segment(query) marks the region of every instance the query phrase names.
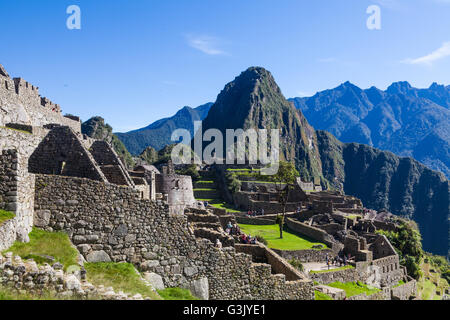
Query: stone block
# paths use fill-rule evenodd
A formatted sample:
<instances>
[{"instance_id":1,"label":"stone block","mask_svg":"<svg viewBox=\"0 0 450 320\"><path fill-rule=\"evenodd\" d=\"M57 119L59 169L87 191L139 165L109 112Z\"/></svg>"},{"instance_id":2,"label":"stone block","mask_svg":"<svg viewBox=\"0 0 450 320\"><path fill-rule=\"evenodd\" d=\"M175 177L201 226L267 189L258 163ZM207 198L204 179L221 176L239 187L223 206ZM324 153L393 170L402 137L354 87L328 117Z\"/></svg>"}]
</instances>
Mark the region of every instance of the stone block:
<instances>
[{"instance_id":1,"label":"stone block","mask_svg":"<svg viewBox=\"0 0 450 320\"><path fill-rule=\"evenodd\" d=\"M153 287L154 289L159 290L164 290L165 288L164 281L163 283L163 278L159 275L155 273L147 272L143 274L144 278L144 279L148 281Z\"/></svg>"},{"instance_id":2,"label":"stone block","mask_svg":"<svg viewBox=\"0 0 450 320\"><path fill-rule=\"evenodd\" d=\"M111 262L110 256L104 251L102 250L98 251L94 251L89 254L88 255L86 258L87 262Z\"/></svg>"}]
</instances>

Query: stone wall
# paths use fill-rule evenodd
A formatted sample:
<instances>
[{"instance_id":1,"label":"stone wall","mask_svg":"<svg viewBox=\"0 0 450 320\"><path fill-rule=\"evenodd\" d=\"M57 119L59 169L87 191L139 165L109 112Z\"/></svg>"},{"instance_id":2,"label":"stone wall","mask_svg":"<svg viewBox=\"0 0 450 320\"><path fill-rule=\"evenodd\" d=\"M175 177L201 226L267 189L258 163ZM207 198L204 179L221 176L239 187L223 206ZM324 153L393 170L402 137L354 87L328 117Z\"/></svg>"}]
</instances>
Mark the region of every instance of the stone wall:
<instances>
[{"instance_id":1,"label":"stone wall","mask_svg":"<svg viewBox=\"0 0 450 320\"><path fill-rule=\"evenodd\" d=\"M271 225L275 224L275 220L273 219L266 219L262 217L251 217L240 215L236 215L236 219L237 223L241 224L258 225Z\"/></svg>"},{"instance_id":2,"label":"stone wall","mask_svg":"<svg viewBox=\"0 0 450 320\"><path fill-rule=\"evenodd\" d=\"M406 274L402 268L399 263L399 259L398 255L394 255L375 260L372 263L372 265L377 267L379 271L380 277L380 281L381 285L388 286L395 285L398 281L403 280Z\"/></svg>"},{"instance_id":3,"label":"stone wall","mask_svg":"<svg viewBox=\"0 0 450 320\"><path fill-rule=\"evenodd\" d=\"M122 162L117 154L111 146L105 141L98 140L93 142L89 149L89 151L110 183L118 184L119 185L134 186L135 184L133 180L129 174L125 166Z\"/></svg>"},{"instance_id":4,"label":"stone wall","mask_svg":"<svg viewBox=\"0 0 450 320\"><path fill-rule=\"evenodd\" d=\"M0 226L0 250L3 250L12 245L15 240L28 242L28 234L31 230L33 222L34 190L34 176L27 173L25 160L19 155L17 150L2 150L0 157L0 208L14 213L15 217L11 220Z\"/></svg>"},{"instance_id":5,"label":"stone wall","mask_svg":"<svg viewBox=\"0 0 450 320\"><path fill-rule=\"evenodd\" d=\"M96 287L84 279L79 272L72 274L64 272L62 264L56 263L52 266L46 264L39 267L34 260L23 260L18 256L14 256L9 252L3 256L0 252L0 284L5 287L16 291L25 290L29 293L39 295L43 293L50 293L59 298L65 298L115 300L144 300L141 295L132 295L124 293L115 293L112 288Z\"/></svg>"},{"instance_id":6,"label":"stone wall","mask_svg":"<svg viewBox=\"0 0 450 320\"><path fill-rule=\"evenodd\" d=\"M355 268L350 268L352 269L347 269L335 271L332 270L327 272L314 273L312 272L309 273L309 277L313 280L319 283L323 284L327 284L332 283L337 281L345 283L348 282L364 281L367 279L361 279L360 275Z\"/></svg>"},{"instance_id":7,"label":"stone wall","mask_svg":"<svg viewBox=\"0 0 450 320\"><path fill-rule=\"evenodd\" d=\"M261 211L261 209L264 209L264 212L268 214L276 214L282 213L284 208L281 203L272 201L271 202L267 201L269 199L258 201L251 199L251 196L256 195L252 193L242 192L237 192L233 194L233 200L235 205L242 211L253 210ZM299 206L300 208L302 203L286 203L286 212L295 212ZM263 198L264 194L258 194L259 198ZM266 195L269 197L269 194Z\"/></svg>"},{"instance_id":8,"label":"stone wall","mask_svg":"<svg viewBox=\"0 0 450 320\"><path fill-rule=\"evenodd\" d=\"M388 239L383 235L377 238L369 247L373 253L373 257L374 259L378 259L389 256L397 255L397 254L394 248Z\"/></svg>"},{"instance_id":9,"label":"stone wall","mask_svg":"<svg viewBox=\"0 0 450 320\"><path fill-rule=\"evenodd\" d=\"M49 230L64 230L83 255L89 261L125 261L134 263L143 271L154 272L163 277L164 283L167 287L178 286L190 288L195 292L206 285L209 298L214 299L313 299L312 282L306 280L286 281L285 276L272 275L268 265L259 266L252 263L251 256L237 252L234 248L216 249L209 240L197 240L185 216L169 214L167 205L163 206L140 198L140 193L130 188L106 184L86 179L57 176L36 175L36 215L39 227Z\"/></svg>"},{"instance_id":10,"label":"stone wall","mask_svg":"<svg viewBox=\"0 0 450 320\"><path fill-rule=\"evenodd\" d=\"M24 241L28 241L28 234L31 230L33 222L34 198L34 176L28 173L28 168L27 159L42 139L42 136L18 131L13 129L4 128L0 128L0 191L2 199L3 197L1 208L12 212L16 215L14 219L7 222L0 227L0 250L8 248L15 240Z\"/></svg>"},{"instance_id":11,"label":"stone wall","mask_svg":"<svg viewBox=\"0 0 450 320\"><path fill-rule=\"evenodd\" d=\"M11 79L5 70L0 64L0 126L4 126L8 123L16 123L34 126L42 126L55 123L69 126L77 133L81 133L81 122L64 117L61 113L60 107L49 100L45 98L41 98L39 94L39 89L24 80L19 78Z\"/></svg>"},{"instance_id":12,"label":"stone wall","mask_svg":"<svg viewBox=\"0 0 450 320\"><path fill-rule=\"evenodd\" d=\"M33 173L50 174L89 178L95 180L106 182L106 178L90 153L85 148L79 137L68 127L63 127L59 126L51 130L30 156L28 165L29 171Z\"/></svg>"},{"instance_id":13,"label":"stone wall","mask_svg":"<svg viewBox=\"0 0 450 320\"><path fill-rule=\"evenodd\" d=\"M286 218L286 225L292 230L313 240L327 244L329 247L333 247L334 241L331 236L326 233L325 231L318 228L313 227L290 218Z\"/></svg>"},{"instance_id":14,"label":"stone wall","mask_svg":"<svg viewBox=\"0 0 450 320\"><path fill-rule=\"evenodd\" d=\"M249 245L243 244L236 244L235 247L237 252L240 252L252 255L254 261L260 261L265 262L271 265L273 274L285 274L287 281L294 281L304 279L304 277L293 267L289 263L283 259L277 254L275 250L270 249L262 244Z\"/></svg>"},{"instance_id":15,"label":"stone wall","mask_svg":"<svg viewBox=\"0 0 450 320\"><path fill-rule=\"evenodd\" d=\"M348 297L347 300L367 300L371 301L386 300L390 300L390 298L389 289L386 289L368 296L364 293L359 295Z\"/></svg>"},{"instance_id":16,"label":"stone wall","mask_svg":"<svg viewBox=\"0 0 450 320\"><path fill-rule=\"evenodd\" d=\"M414 280L410 280L410 281L402 285L395 287L394 286L391 290L391 295L393 300L409 300L411 296L412 297L417 296L417 282Z\"/></svg>"},{"instance_id":17,"label":"stone wall","mask_svg":"<svg viewBox=\"0 0 450 320\"><path fill-rule=\"evenodd\" d=\"M331 249L315 250L314 249L308 250L300 250L290 251L273 249L276 253L286 260L290 260L294 259L298 260L302 263L317 262L322 262L326 261L326 255L332 257L336 254Z\"/></svg>"},{"instance_id":18,"label":"stone wall","mask_svg":"<svg viewBox=\"0 0 450 320\"><path fill-rule=\"evenodd\" d=\"M192 179L190 176L185 176L173 174L155 174L155 183L156 193L168 194L168 201L170 213L177 214L183 214L185 208L190 206L194 206L196 202L194 197Z\"/></svg>"}]
</instances>

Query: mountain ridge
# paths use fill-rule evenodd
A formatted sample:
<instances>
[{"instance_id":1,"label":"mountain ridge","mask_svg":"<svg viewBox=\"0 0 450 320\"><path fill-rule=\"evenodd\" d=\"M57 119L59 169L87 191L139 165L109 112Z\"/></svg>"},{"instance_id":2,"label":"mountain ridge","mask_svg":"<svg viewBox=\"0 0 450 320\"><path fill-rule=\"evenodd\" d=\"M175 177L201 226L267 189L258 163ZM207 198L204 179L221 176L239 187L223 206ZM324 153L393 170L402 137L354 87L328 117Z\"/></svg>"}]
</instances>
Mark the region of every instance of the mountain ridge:
<instances>
[{"instance_id":1,"label":"mountain ridge","mask_svg":"<svg viewBox=\"0 0 450 320\"><path fill-rule=\"evenodd\" d=\"M165 118L158 120L143 128L124 133L115 133L128 149L130 153L136 156L140 154L149 146L157 150L161 150L165 145L173 143L170 139L173 131L180 128L189 130L192 136L194 133L194 121L200 121L205 118L212 104L213 103L207 103L200 106L193 108L186 106L179 110L174 116Z\"/></svg>"},{"instance_id":2,"label":"mountain ridge","mask_svg":"<svg viewBox=\"0 0 450 320\"><path fill-rule=\"evenodd\" d=\"M450 87L434 83L427 89L418 89L413 87L406 81L392 83L385 91L373 87L363 90L347 81L336 88L318 92L313 97L295 98L289 99L299 109L303 112L308 120L316 129L329 131L343 142L353 142L365 144L384 150L391 151L400 156L412 157L433 169L444 173L448 179L450 175L450 114Z\"/></svg>"}]
</instances>

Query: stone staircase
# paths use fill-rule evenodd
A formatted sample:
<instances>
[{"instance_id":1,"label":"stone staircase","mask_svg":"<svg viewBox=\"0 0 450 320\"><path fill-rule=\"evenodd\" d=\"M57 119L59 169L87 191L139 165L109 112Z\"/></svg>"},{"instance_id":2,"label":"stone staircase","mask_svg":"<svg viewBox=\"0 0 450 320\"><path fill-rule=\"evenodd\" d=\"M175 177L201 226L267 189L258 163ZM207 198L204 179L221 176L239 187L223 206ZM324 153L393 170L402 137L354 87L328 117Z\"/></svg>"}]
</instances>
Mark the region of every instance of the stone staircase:
<instances>
[{"instance_id":1,"label":"stone staircase","mask_svg":"<svg viewBox=\"0 0 450 320\"><path fill-rule=\"evenodd\" d=\"M195 199L204 201L213 202L222 202L220 194L216 187L216 177L214 171L206 170L200 170L199 172L200 176L200 180L194 182L194 195Z\"/></svg>"},{"instance_id":2,"label":"stone staircase","mask_svg":"<svg viewBox=\"0 0 450 320\"><path fill-rule=\"evenodd\" d=\"M187 208L185 211L188 221L193 227L194 231L194 235L198 238L209 239L214 245L217 239L219 239L224 247L233 247L235 242L234 238L229 235L225 233L220 220L218 216L212 213L212 211L208 210L191 208Z\"/></svg>"}]
</instances>

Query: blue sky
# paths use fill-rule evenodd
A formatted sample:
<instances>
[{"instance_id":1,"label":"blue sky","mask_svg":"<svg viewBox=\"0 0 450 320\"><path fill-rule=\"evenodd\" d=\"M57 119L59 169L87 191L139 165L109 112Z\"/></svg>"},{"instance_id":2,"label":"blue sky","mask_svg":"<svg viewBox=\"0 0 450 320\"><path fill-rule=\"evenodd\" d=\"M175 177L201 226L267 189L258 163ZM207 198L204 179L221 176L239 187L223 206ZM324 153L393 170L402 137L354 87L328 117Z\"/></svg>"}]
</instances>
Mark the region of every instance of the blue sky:
<instances>
[{"instance_id":1,"label":"blue sky","mask_svg":"<svg viewBox=\"0 0 450 320\"><path fill-rule=\"evenodd\" d=\"M95 115L101 115L119 132L143 127L160 118L170 116L184 105L195 107L209 101L213 102L224 85L250 66L263 66L272 72L286 97L311 95L318 91L335 87L348 80L364 88L374 85L384 90L391 82L405 80L418 87L427 87L433 82L450 85L450 0L301 0L113 0L32 0L0 1L0 18L2 22L2 40L0 60L11 76L19 76L40 87L41 94L60 104L64 112L79 115L84 121ZM68 30L66 26L66 7L77 4L81 9L81 30ZM371 4L381 7L381 30L370 30L366 27L367 9Z\"/></svg>"}]
</instances>

